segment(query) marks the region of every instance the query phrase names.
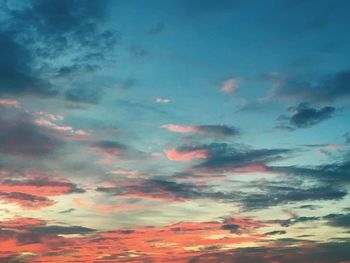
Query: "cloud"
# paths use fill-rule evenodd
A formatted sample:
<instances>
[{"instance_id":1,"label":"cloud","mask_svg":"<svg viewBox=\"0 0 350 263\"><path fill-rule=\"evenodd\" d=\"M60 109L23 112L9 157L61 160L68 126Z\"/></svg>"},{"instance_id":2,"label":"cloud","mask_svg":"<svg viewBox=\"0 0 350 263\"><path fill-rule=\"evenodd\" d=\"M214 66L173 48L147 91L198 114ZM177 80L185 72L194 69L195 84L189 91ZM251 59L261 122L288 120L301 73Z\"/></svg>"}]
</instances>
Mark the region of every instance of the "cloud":
<instances>
[{"instance_id":1,"label":"cloud","mask_svg":"<svg viewBox=\"0 0 350 263\"><path fill-rule=\"evenodd\" d=\"M15 42L15 35L0 29L0 47L3 52L3 54L0 59L0 80L1 84L0 89L0 94L14 94L12 95L33 94L42 97L53 96L58 93L53 89L51 84L41 79L31 66L32 63L34 63L32 55L26 47Z\"/></svg>"},{"instance_id":2,"label":"cloud","mask_svg":"<svg viewBox=\"0 0 350 263\"><path fill-rule=\"evenodd\" d=\"M224 93L233 93L237 90L238 86L238 78L231 78L227 80L222 83L221 90Z\"/></svg>"},{"instance_id":3,"label":"cloud","mask_svg":"<svg viewBox=\"0 0 350 263\"><path fill-rule=\"evenodd\" d=\"M310 187L306 188L305 187L297 186L275 185L268 184L266 185L262 185L257 188L262 192L260 193L242 193L240 199L244 207L249 210L252 209L261 209L282 204L294 203L308 201L333 200L339 200L343 198L347 195L347 191L340 189L336 189L335 187L329 186Z\"/></svg>"},{"instance_id":4,"label":"cloud","mask_svg":"<svg viewBox=\"0 0 350 263\"><path fill-rule=\"evenodd\" d=\"M119 198L148 200L166 202L180 202L198 199L208 199L231 204L236 204L244 210L249 210L264 209L285 204L301 203L307 201L338 200L344 198L347 194L347 191L330 186L317 186L303 187L298 184L290 187L286 182L268 182L263 183L254 181L248 182L238 189L230 190L219 190L205 183L195 184L197 183L171 181L163 178L154 178L152 179L133 179L111 182L108 185L96 187L96 191L117 196ZM305 222L303 217L292 216L294 218L283 221L275 221L275 223L286 225L290 225L299 222Z\"/></svg>"},{"instance_id":5,"label":"cloud","mask_svg":"<svg viewBox=\"0 0 350 263\"><path fill-rule=\"evenodd\" d=\"M327 242L319 243L303 240L296 240L292 246L281 242L274 242L270 245L234 249L223 252L212 252L208 251L204 252L200 255L189 258L187 262L237 262L244 263L255 262L255 261L263 263L281 262L285 263L304 262L315 262L344 263L348 262L350 255L348 248L350 244L349 239L342 242Z\"/></svg>"},{"instance_id":6,"label":"cloud","mask_svg":"<svg viewBox=\"0 0 350 263\"><path fill-rule=\"evenodd\" d=\"M43 0L35 1L20 1L15 6L6 2L2 4L2 11L4 15L0 29L0 46L4 53L0 60L0 80L2 84L0 90L0 94L29 95L44 97L50 97L59 95L63 92L61 86L57 85L57 78L66 82L65 88L70 86L70 77L75 74L87 72L91 73L97 70L106 63L111 61L111 55L117 42L118 36L116 32L106 27L105 20L107 16L107 7L108 1L64 0L54 0L49 3Z\"/></svg>"},{"instance_id":7,"label":"cloud","mask_svg":"<svg viewBox=\"0 0 350 263\"><path fill-rule=\"evenodd\" d=\"M170 131L178 133L188 133L195 132L198 130L193 126L185 126L173 124L165 124L167 125L162 125L161 128L164 128Z\"/></svg>"},{"instance_id":8,"label":"cloud","mask_svg":"<svg viewBox=\"0 0 350 263\"><path fill-rule=\"evenodd\" d=\"M236 216L220 220L197 222L181 222L169 225L152 227L139 227L106 231L99 231L81 226L70 226L48 225L46 221L23 228L19 232L17 227L7 227L8 235L2 235L2 245L0 249L0 255L7 260L18 258L24 252L30 252L31 260L43 262L72 261L80 260L86 262L99 260L116 262L121 261L146 260L164 262L169 260L169 255L174 261L187 262L190 257L201 255L208 250L219 253L226 251L231 245L242 246L263 240L264 236L255 233L265 224L252 218ZM235 225L240 233L232 233L232 229L227 225ZM16 218L15 220L24 222L31 219ZM8 225L6 221L0 223ZM73 236L78 233L79 237Z\"/></svg>"},{"instance_id":9,"label":"cloud","mask_svg":"<svg viewBox=\"0 0 350 263\"><path fill-rule=\"evenodd\" d=\"M45 225L46 223L46 221L44 220L33 218L19 217L21 218L14 218L4 221L0 221L0 226L1 228L20 229L26 229L34 226L38 226Z\"/></svg>"},{"instance_id":10,"label":"cloud","mask_svg":"<svg viewBox=\"0 0 350 263\"><path fill-rule=\"evenodd\" d=\"M279 76L272 78L275 80L276 84L272 92L273 96L284 99L303 100L314 102L331 102L344 100L350 98L350 89L348 84L350 81L350 70L344 70L325 77L323 81L313 80L304 80L296 77L294 78L287 78Z\"/></svg>"},{"instance_id":11,"label":"cloud","mask_svg":"<svg viewBox=\"0 0 350 263\"><path fill-rule=\"evenodd\" d=\"M11 107L20 108L21 105L20 102L14 99L1 99L0 97L0 106L6 106Z\"/></svg>"},{"instance_id":12,"label":"cloud","mask_svg":"<svg viewBox=\"0 0 350 263\"><path fill-rule=\"evenodd\" d=\"M121 155L127 150L127 147L124 145L118 142L112 141L99 141L95 143L91 146L99 152L104 153L110 155L120 156Z\"/></svg>"},{"instance_id":13,"label":"cloud","mask_svg":"<svg viewBox=\"0 0 350 263\"><path fill-rule=\"evenodd\" d=\"M22 112L9 113L0 109L3 114L0 118L0 152L7 154L18 155L29 157L45 157L55 152L63 146L63 141L60 140L51 136L49 132L45 129L36 124L32 116L28 113Z\"/></svg>"},{"instance_id":14,"label":"cloud","mask_svg":"<svg viewBox=\"0 0 350 263\"><path fill-rule=\"evenodd\" d=\"M208 151L208 158L199 164L194 167L199 168L216 170L229 171L235 168L253 167L260 168L257 170L266 170L261 168L267 163L282 159L292 152L292 150L286 149L245 149L234 147L226 143L211 143L213 144L199 146Z\"/></svg>"},{"instance_id":15,"label":"cloud","mask_svg":"<svg viewBox=\"0 0 350 263\"><path fill-rule=\"evenodd\" d=\"M62 214L67 214L75 211L77 209L71 208L69 209L64 210L58 213Z\"/></svg>"},{"instance_id":16,"label":"cloud","mask_svg":"<svg viewBox=\"0 0 350 263\"><path fill-rule=\"evenodd\" d=\"M161 104L165 104L171 102L171 100L166 98L161 98L159 97L155 99L155 103Z\"/></svg>"},{"instance_id":17,"label":"cloud","mask_svg":"<svg viewBox=\"0 0 350 263\"><path fill-rule=\"evenodd\" d=\"M110 141L107 140L103 141L97 141L91 145L91 148L102 157L97 162L101 164L112 164L116 162L124 161L129 162L138 161L147 158L144 152L138 150L132 147L115 141Z\"/></svg>"},{"instance_id":18,"label":"cloud","mask_svg":"<svg viewBox=\"0 0 350 263\"><path fill-rule=\"evenodd\" d=\"M282 230L277 230L273 231L265 233L265 235L282 235L288 233L286 231Z\"/></svg>"},{"instance_id":19,"label":"cloud","mask_svg":"<svg viewBox=\"0 0 350 263\"><path fill-rule=\"evenodd\" d=\"M96 188L96 191L110 194L129 199L142 199L158 201L183 201L194 198L198 198L206 195L199 191L195 185L188 183L179 183L172 181L161 179L155 178L146 180L142 179L127 180L125 181L119 181L111 185L107 186L103 186Z\"/></svg>"},{"instance_id":20,"label":"cloud","mask_svg":"<svg viewBox=\"0 0 350 263\"><path fill-rule=\"evenodd\" d=\"M17 204L22 207L28 209L39 209L51 206L55 204L56 202L45 197L26 194L18 192L2 192L0 191L1 202L6 203L12 203Z\"/></svg>"},{"instance_id":21,"label":"cloud","mask_svg":"<svg viewBox=\"0 0 350 263\"><path fill-rule=\"evenodd\" d=\"M321 218L317 216L313 216L309 217L305 216L294 216L294 217L284 220L273 220L273 221L278 223L282 226L284 227L288 227L295 224L299 223L303 223L310 222L319 221Z\"/></svg>"},{"instance_id":22,"label":"cloud","mask_svg":"<svg viewBox=\"0 0 350 263\"><path fill-rule=\"evenodd\" d=\"M327 106L319 109L313 108L307 103L301 103L295 107L290 107L288 110L294 114L290 116L281 115L279 118L280 120L287 121L290 126L285 127L292 130L294 129L311 127L319 123L332 117L335 111L335 107Z\"/></svg>"},{"instance_id":23,"label":"cloud","mask_svg":"<svg viewBox=\"0 0 350 263\"><path fill-rule=\"evenodd\" d=\"M283 174L297 176L301 178L306 178L306 176L309 178L315 179L321 182L326 183L330 185L341 185L344 183L349 182L350 178L350 161L346 158L343 160L338 162L328 163L320 165L308 166L292 166L270 167L271 171Z\"/></svg>"},{"instance_id":24,"label":"cloud","mask_svg":"<svg viewBox=\"0 0 350 263\"><path fill-rule=\"evenodd\" d=\"M338 227L349 228L350 226L350 214L329 214L329 215L322 217L327 220L329 225L331 226Z\"/></svg>"},{"instance_id":25,"label":"cloud","mask_svg":"<svg viewBox=\"0 0 350 263\"><path fill-rule=\"evenodd\" d=\"M78 188L78 186L70 182L69 180L60 178L39 177L35 178L30 178L12 179L8 178L0 180L1 184L0 187L0 191L5 192L14 192L46 197L53 196L57 196L72 193L81 193L86 192L82 189Z\"/></svg>"},{"instance_id":26,"label":"cloud","mask_svg":"<svg viewBox=\"0 0 350 263\"><path fill-rule=\"evenodd\" d=\"M193 159L205 159L208 157L206 149L196 149L185 148L181 149L169 149L165 150L165 153L168 159L172 161L189 161Z\"/></svg>"},{"instance_id":27,"label":"cloud","mask_svg":"<svg viewBox=\"0 0 350 263\"><path fill-rule=\"evenodd\" d=\"M172 124L166 124L161 126L161 128L164 128L172 132L179 133L195 133L220 137L232 136L240 134L237 128L232 126L222 125L205 125L187 126Z\"/></svg>"},{"instance_id":28,"label":"cloud","mask_svg":"<svg viewBox=\"0 0 350 263\"><path fill-rule=\"evenodd\" d=\"M95 229L79 226L65 226L53 225L50 225L46 226L35 226L30 228L29 230L36 233L40 234L41 233L47 235L52 235L50 234L57 235L71 235L78 234L82 235L91 233L96 231Z\"/></svg>"},{"instance_id":29,"label":"cloud","mask_svg":"<svg viewBox=\"0 0 350 263\"><path fill-rule=\"evenodd\" d=\"M0 195L4 203L13 203L28 209L38 209L54 205L56 202L47 197L60 196L75 193L84 193L85 191L67 179L51 176L43 172L33 171L21 171L21 172L10 170L2 170L0 176Z\"/></svg>"}]
</instances>

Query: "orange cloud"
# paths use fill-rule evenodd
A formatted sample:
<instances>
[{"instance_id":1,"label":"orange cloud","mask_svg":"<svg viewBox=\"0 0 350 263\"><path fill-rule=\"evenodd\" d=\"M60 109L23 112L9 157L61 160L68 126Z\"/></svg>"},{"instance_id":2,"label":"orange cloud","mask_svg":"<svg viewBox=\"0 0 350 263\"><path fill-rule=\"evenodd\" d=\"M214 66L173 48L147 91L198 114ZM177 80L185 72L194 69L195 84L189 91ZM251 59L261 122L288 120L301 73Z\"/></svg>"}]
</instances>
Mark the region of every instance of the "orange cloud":
<instances>
[{"instance_id":1,"label":"orange cloud","mask_svg":"<svg viewBox=\"0 0 350 263\"><path fill-rule=\"evenodd\" d=\"M25 252L31 254L35 262L113 262L144 262L148 260L152 262L172 262L188 262L192 257L211 252L223 252L233 246L242 246L263 240L264 236L254 232L264 223L247 218L240 218L221 221L199 222L182 222L166 226L150 227L142 227L127 229L120 229L85 235L79 237L61 236L56 233L35 232L37 224L42 225L41 221L33 221L32 227L24 228L18 233L15 228L11 228L11 235L4 236L0 248L0 256L18 256ZM20 241L24 234L33 238L25 244ZM30 221L30 219L14 219L20 222ZM17 224L4 222L5 225L16 226ZM232 228L239 229L239 233L232 232Z\"/></svg>"}]
</instances>

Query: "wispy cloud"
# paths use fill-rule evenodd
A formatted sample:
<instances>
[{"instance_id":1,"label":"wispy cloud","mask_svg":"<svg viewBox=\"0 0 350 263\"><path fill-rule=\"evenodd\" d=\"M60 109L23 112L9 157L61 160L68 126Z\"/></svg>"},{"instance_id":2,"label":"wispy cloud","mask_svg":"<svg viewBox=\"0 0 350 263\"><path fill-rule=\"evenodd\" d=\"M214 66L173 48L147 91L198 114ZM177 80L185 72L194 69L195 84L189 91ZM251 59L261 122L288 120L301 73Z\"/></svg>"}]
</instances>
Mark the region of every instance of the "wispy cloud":
<instances>
[{"instance_id":1,"label":"wispy cloud","mask_svg":"<svg viewBox=\"0 0 350 263\"><path fill-rule=\"evenodd\" d=\"M224 93L235 93L238 88L238 84L239 78L230 78L222 83L221 87L221 91Z\"/></svg>"}]
</instances>

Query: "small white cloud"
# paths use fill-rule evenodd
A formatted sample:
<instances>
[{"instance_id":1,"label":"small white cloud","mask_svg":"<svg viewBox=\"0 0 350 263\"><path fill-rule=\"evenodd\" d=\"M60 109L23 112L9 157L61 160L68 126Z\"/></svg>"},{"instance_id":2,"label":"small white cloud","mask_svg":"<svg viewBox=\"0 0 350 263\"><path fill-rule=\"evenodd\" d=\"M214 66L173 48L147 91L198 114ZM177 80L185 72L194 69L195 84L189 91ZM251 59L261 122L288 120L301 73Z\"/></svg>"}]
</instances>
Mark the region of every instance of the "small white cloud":
<instances>
[{"instance_id":1,"label":"small white cloud","mask_svg":"<svg viewBox=\"0 0 350 263\"><path fill-rule=\"evenodd\" d=\"M155 99L155 103L164 104L171 102L171 100L166 98L159 98L159 97Z\"/></svg>"}]
</instances>

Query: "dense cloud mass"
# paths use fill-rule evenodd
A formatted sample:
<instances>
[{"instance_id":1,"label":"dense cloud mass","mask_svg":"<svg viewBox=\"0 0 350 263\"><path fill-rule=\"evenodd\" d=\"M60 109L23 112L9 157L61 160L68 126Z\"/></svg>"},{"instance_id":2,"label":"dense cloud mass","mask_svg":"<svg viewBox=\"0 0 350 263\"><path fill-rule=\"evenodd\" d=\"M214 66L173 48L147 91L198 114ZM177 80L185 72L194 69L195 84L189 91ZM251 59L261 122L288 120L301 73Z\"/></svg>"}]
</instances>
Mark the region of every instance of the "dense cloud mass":
<instances>
[{"instance_id":1,"label":"dense cloud mass","mask_svg":"<svg viewBox=\"0 0 350 263\"><path fill-rule=\"evenodd\" d=\"M117 41L118 36L115 30L106 29L102 28L107 12L108 1L87 1L83 0L43 1L19 1L18 6L8 2L2 3L2 10L6 15L0 28L0 46L4 54L1 58L0 75L1 84L0 89L1 94L20 95L32 95L42 97L51 97L61 94L63 89L54 83L56 78L66 80L72 75L84 72L94 72L107 62L113 60L110 55ZM96 92L85 87L82 92L67 90L65 96L67 100L92 103L96 101Z\"/></svg>"}]
</instances>

